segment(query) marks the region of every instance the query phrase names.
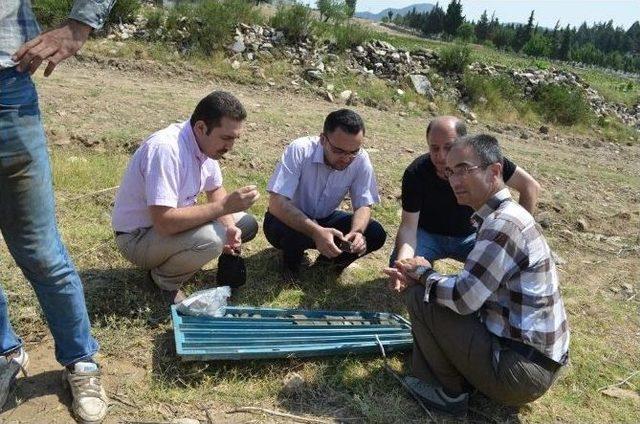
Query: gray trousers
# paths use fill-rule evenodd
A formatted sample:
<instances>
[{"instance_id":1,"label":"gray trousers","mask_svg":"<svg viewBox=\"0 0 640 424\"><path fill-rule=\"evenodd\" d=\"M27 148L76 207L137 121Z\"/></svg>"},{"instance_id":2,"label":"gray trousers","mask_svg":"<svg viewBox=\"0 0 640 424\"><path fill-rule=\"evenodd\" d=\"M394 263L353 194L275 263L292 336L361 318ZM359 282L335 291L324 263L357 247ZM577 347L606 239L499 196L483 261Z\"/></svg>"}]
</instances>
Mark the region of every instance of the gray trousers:
<instances>
[{"instance_id":1,"label":"gray trousers","mask_svg":"<svg viewBox=\"0 0 640 424\"><path fill-rule=\"evenodd\" d=\"M153 281L163 290L176 290L203 266L220 255L226 242L226 228L218 220L174 235L166 236L160 235L153 227L145 228L140 228L130 233L121 234L116 236L116 243L120 251L126 259L144 270L149 270ZM251 215L242 212L233 214L236 225L242 231L242 243L252 240L256 236L258 229L258 224L255 218Z\"/></svg>"},{"instance_id":2,"label":"gray trousers","mask_svg":"<svg viewBox=\"0 0 640 424\"><path fill-rule=\"evenodd\" d=\"M475 314L463 316L437 304L424 302L424 286L418 285L408 289L405 298L411 319L414 342L412 360L412 371L415 377L440 385L445 389L454 392L462 392L469 391L469 384L490 398L505 405L521 405L537 399L547 391L559 374L559 370L552 372L525 358L515 351L501 346L499 338L488 331L486 327Z\"/></svg>"}]
</instances>

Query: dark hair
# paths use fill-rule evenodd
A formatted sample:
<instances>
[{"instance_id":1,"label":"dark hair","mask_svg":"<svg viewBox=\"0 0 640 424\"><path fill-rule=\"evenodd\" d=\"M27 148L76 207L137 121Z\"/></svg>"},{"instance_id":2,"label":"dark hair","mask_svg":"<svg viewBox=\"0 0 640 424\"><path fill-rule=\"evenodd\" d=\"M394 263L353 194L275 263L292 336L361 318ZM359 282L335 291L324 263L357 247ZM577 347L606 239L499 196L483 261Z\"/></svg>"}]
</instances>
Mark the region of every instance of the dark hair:
<instances>
[{"instance_id":1,"label":"dark hair","mask_svg":"<svg viewBox=\"0 0 640 424\"><path fill-rule=\"evenodd\" d=\"M485 134L477 134L479 135L465 136L457 139L454 145L463 145L470 146L474 151L480 161L480 165L485 167L495 163L503 164L503 156L497 139L491 135Z\"/></svg>"},{"instance_id":2,"label":"dark hair","mask_svg":"<svg viewBox=\"0 0 640 424\"><path fill-rule=\"evenodd\" d=\"M338 128L342 129L344 132L355 135L362 131L363 135L365 134L365 126L363 121L359 114L352 110L348 109L340 109L329 114L324 121L323 132L326 134L331 133Z\"/></svg>"},{"instance_id":3,"label":"dark hair","mask_svg":"<svg viewBox=\"0 0 640 424\"><path fill-rule=\"evenodd\" d=\"M204 121L207 127L207 134L209 134L213 128L218 127L222 118L225 117L238 121L245 121L247 114L245 108L237 98L230 93L223 91L214 91L202 99L197 105L190 119L191 126L194 127L197 121Z\"/></svg>"},{"instance_id":4,"label":"dark hair","mask_svg":"<svg viewBox=\"0 0 640 424\"><path fill-rule=\"evenodd\" d=\"M460 137L467 135L467 129L465 124L462 120L458 119L456 119L456 121L454 125L455 127L455 131L457 136ZM426 134L428 136L432 128L433 124L434 120L430 121L427 127Z\"/></svg>"}]
</instances>

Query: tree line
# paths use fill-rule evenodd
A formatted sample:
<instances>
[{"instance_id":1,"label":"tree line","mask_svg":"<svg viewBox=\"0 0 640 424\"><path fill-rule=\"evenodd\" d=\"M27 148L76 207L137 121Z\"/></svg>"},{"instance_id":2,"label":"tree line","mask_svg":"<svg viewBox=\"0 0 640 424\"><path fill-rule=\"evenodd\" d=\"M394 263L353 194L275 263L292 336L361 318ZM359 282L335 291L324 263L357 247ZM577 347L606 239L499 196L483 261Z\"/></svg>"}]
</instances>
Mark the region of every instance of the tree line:
<instances>
[{"instance_id":1,"label":"tree line","mask_svg":"<svg viewBox=\"0 0 640 424\"><path fill-rule=\"evenodd\" d=\"M414 9L404 16L389 14L384 20L418 30L427 37L439 37L447 39L458 38L467 42L475 42L491 46L504 50L523 53L531 56L578 62L632 72L640 72L640 22L636 21L628 30L614 25L612 21L596 23L590 26L585 22L577 28L569 25L561 28L559 20L553 29L539 27L535 20L533 9L526 24L501 23L494 14L489 18L486 9L477 22L466 20L463 14L461 0L451 0L445 11L438 3L430 12L419 13Z\"/></svg>"}]
</instances>

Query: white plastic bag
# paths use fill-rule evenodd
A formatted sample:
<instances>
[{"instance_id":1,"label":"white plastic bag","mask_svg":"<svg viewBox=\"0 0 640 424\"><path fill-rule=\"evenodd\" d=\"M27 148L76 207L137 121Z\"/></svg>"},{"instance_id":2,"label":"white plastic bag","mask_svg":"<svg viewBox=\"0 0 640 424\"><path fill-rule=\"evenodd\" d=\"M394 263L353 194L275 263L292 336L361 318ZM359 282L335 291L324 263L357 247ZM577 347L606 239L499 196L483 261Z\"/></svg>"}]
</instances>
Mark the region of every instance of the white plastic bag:
<instances>
[{"instance_id":1,"label":"white plastic bag","mask_svg":"<svg viewBox=\"0 0 640 424\"><path fill-rule=\"evenodd\" d=\"M227 304L227 300L231 295L231 289L228 285L197 292L185 299L177 305L177 310L184 315L199 316L222 317L225 313Z\"/></svg>"}]
</instances>

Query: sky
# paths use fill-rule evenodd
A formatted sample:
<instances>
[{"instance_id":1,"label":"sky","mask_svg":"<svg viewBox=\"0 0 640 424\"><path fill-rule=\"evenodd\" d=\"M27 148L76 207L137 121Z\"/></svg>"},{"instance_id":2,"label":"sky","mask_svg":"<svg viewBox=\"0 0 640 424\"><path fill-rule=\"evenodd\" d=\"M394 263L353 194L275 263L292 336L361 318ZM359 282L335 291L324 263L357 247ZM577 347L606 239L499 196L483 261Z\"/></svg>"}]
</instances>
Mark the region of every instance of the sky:
<instances>
[{"instance_id":1,"label":"sky","mask_svg":"<svg viewBox=\"0 0 640 424\"><path fill-rule=\"evenodd\" d=\"M536 0L532 1L516 0L462 0L463 13L468 20L477 20L486 8L489 18L494 11L501 22L515 22L526 23L531 10L535 10L535 18L540 26L553 28L559 19L562 27L568 24L572 26L578 26L585 21L589 23L613 20L614 26L621 26L628 29L636 20L640 20L640 0ZM377 13L386 8L400 8L419 3L428 3L435 4L437 0L358 0L356 10ZM450 0L440 0L440 5L445 9ZM315 0L306 0L310 4L315 5Z\"/></svg>"}]
</instances>

